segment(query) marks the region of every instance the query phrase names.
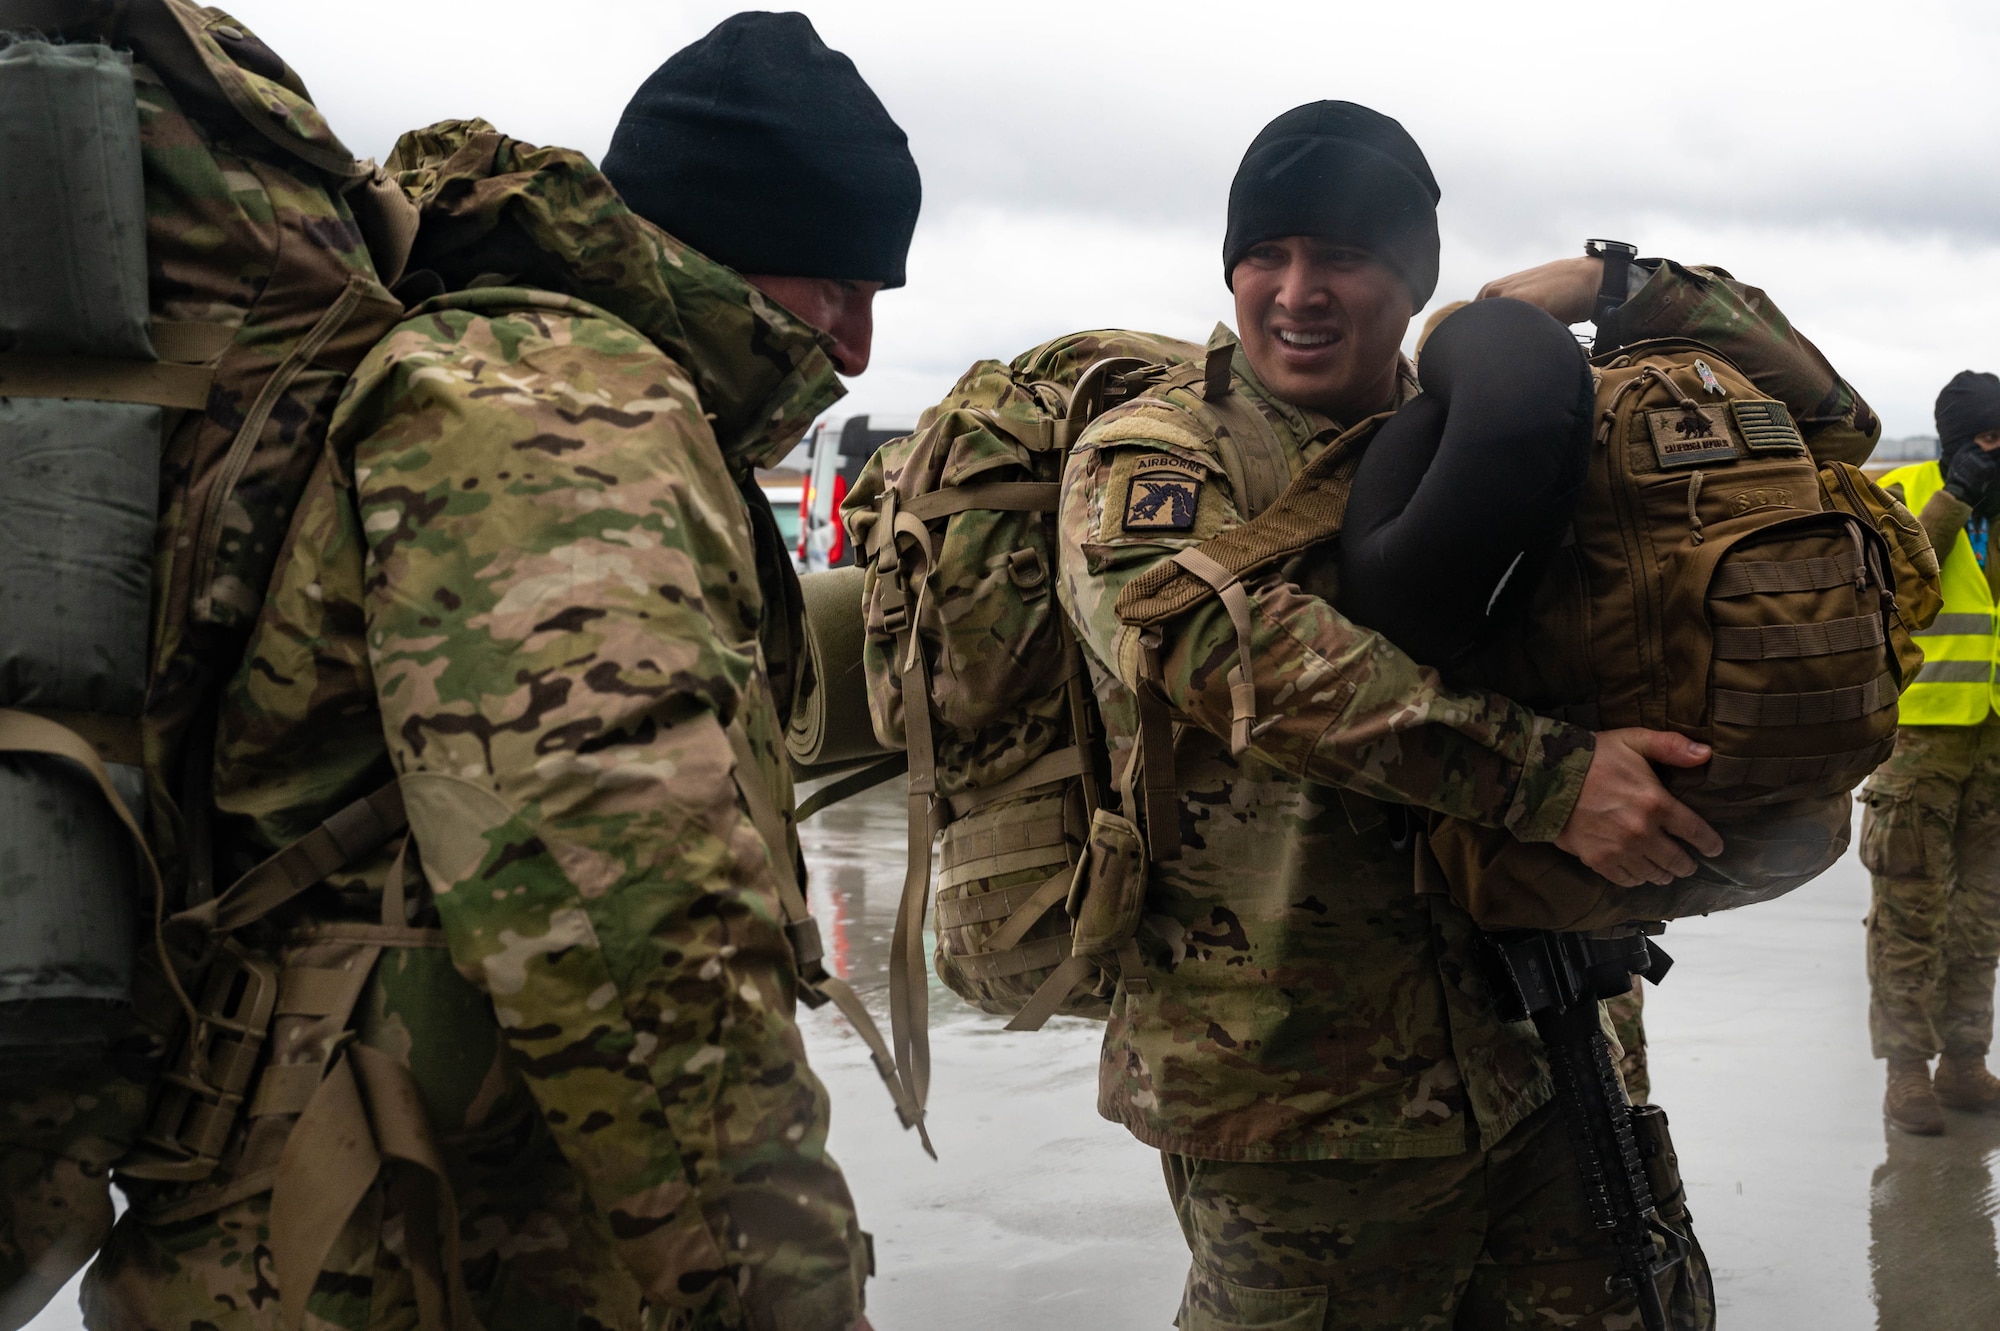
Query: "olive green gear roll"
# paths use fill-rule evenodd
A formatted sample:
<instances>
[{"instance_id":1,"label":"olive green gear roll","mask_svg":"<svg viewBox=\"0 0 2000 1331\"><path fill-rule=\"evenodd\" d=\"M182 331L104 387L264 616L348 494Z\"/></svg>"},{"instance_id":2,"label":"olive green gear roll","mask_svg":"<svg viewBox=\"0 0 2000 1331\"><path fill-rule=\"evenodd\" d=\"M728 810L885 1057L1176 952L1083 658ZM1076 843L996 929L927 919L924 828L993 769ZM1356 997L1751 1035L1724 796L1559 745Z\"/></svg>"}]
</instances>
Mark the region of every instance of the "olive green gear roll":
<instances>
[{"instance_id":1,"label":"olive green gear roll","mask_svg":"<svg viewBox=\"0 0 2000 1331\"><path fill-rule=\"evenodd\" d=\"M136 724L145 704L163 410L160 406L20 395L0 398L0 706ZM0 45L0 354L29 368L15 379L37 382L33 367L87 359L151 361L144 188L131 57L104 46L23 40ZM95 780L65 759L18 752L0 759L0 1076L28 1076L51 1059L83 1053L101 1040L129 997L140 903L137 849ZM135 766L113 765L110 779L136 814L143 809L143 777Z\"/></svg>"},{"instance_id":2,"label":"olive green gear roll","mask_svg":"<svg viewBox=\"0 0 2000 1331\"><path fill-rule=\"evenodd\" d=\"M891 753L877 741L871 721L862 656L864 630L863 569L848 567L803 576L800 581L805 606L806 656L786 738L789 754L802 776Z\"/></svg>"},{"instance_id":3,"label":"olive green gear roll","mask_svg":"<svg viewBox=\"0 0 2000 1331\"><path fill-rule=\"evenodd\" d=\"M131 55L102 45L17 40L0 46L0 353L71 354L151 360L143 185Z\"/></svg>"}]
</instances>

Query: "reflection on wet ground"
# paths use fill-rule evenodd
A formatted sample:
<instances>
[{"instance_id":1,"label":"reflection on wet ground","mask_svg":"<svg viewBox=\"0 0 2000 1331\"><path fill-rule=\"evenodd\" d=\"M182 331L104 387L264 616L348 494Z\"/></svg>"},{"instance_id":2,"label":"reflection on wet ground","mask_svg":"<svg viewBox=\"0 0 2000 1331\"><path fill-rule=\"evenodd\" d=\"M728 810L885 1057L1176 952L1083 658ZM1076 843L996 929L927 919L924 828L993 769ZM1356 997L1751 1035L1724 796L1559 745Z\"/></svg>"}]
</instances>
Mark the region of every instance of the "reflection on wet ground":
<instances>
[{"instance_id":1,"label":"reflection on wet ground","mask_svg":"<svg viewBox=\"0 0 2000 1331\"><path fill-rule=\"evenodd\" d=\"M1885 1133L1881 1120L1882 1067L1868 1056L1861 920L1867 909L1868 879L1851 858L1788 899L1747 911L1676 924L1664 940L1679 964L1647 1004L1656 1099L1669 1109L1701 1238L1716 1271L1723 1328L1759 1331L1967 1331L2000 1328L2000 1259L1996 1259L2000 1119L1951 1114L1946 1137L1926 1140ZM1187 1257L1161 1184L1157 1157L1094 1113L1097 1026L1061 1020L1039 1034L1010 1034L933 983L932 1132L942 1159L933 1164L898 1124L861 1044L831 1008L801 1014L813 1063L834 1094L833 1142L877 1247L879 1275L870 1285L870 1314L879 1331L1163 1331L1171 1322ZM898 784L827 810L805 828L815 903L834 963L854 980L886 1027L885 959L904 867L904 804ZM66 1331L79 1325L73 1289L32 1324L34 1331Z\"/></svg>"},{"instance_id":2,"label":"reflection on wet ground","mask_svg":"<svg viewBox=\"0 0 2000 1331\"><path fill-rule=\"evenodd\" d=\"M1880 1115L1883 1069L1868 1054L1861 923L1869 900L1867 877L1851 857L1792 897L1751 910L1675 924L1663 940L1678 962L1667 983L1647 996L1655 1096L1670 1112L1700 1235L1717 1275L1721 1326L1759 1331L1934 1331L2000 1328L2000 1265L1995 1246L2000 1119L1950 1113L1947 1136L1923 1141L1885 1132ZM1170 1325L1187 1259L1152 1153L1094 1114L1097 1026L1075 1021L1036 1035L1010 1035L933 983L932 1131L942 1159L935 1165L899 1130L859 1042L828 1011L805 1015L811 1059L834 1090L833 1142L876 1239L880 1276L871 1286L871 1314L880 1331L1009 1331L1019 1328L1161 1331ZM888 786L826 812L804 830L829 944L881 1014L887 949L904 862L903 791Z\"/></svg>"}]
</instances>

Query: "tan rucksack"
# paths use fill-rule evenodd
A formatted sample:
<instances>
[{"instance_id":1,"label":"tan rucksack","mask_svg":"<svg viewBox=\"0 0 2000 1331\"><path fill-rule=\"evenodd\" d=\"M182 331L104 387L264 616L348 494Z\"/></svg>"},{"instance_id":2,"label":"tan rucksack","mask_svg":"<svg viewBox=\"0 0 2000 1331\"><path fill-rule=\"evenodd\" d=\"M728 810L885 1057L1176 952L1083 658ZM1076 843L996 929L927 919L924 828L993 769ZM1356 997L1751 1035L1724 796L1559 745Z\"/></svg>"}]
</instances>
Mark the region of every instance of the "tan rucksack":
<instances>
[{"instance_id":1,"label":"tan rucksack","mask_svg":"<svg viewBox=\"0 0 2000 1331\"><path fill-rule=\"evenodd\" d=\"M936 890L938 975L954 992L984 1011L1013 1017L1072 957L1072 924L1063 907L1111 774L1086 667L1055 592L1056 509L1067 450L1098 413L1138 394L1206 384L1211 414L1235 427L1225 462L1244 502L1254 510L1274 499L1290 475L1273 433L1257 409L1228 392L1233 339L1211 350L1147 334L1103 330L1061 337L1005 363L978 362L909 435L881 447L842 507L864 568L865 666L873 725L882 744L908 751L910 786L908 870L891 951L891 1012L899 1065L920 1104L927 1084L927 1006L922 945L934 837L941 836ZM1045 1002L1049 1012L1100 1018L1108 1014L1108 991L1067 983L1070 968Z\"/></svg>"},{"instance_id":2,"label":"tan rucksack","mask_svg":"<svg viewBox=\"0 0 2000 1331\"><path fill-rule=\"evenodd\" d=\"M9 494L71 516L45 530L9 521L7 592L45 598L45 607L10 603L0 641L0 766L7 770L8 946L51 948L39 975L9 965L0 1004L46 1017L42 1047L1 1040L0 1158L40 1159L41 1212L88 1222L58 1242L26 1233L0 1208L1 1312L32 1311L90 1252L110 1216L104 1169L112 1163L154 1178L189 1177L241 1101L258 1049L241 1027L195 1019L176 1068L159 1066L178 1025L200 1008L242 1006L240 994L207 1001L185 956L166 961L160 916L215 892L206 832L216 696L233 673L346 377L403 309L388 290L414 233L415 215L391 181L342 147L285 63L228 15L178 0L0 0L0 81L47 118L11 118L5 156L11 197L37 196L42 210L0 217L10 281L0 304L0 449L16 467L49 440L45 495ZM147 1096L160 1071L184 1083L183 1115L157 1099L147 1129ZM37 893L62 926L38 930L21 922ZM154 1138L144 1161L126 1153L142 1135ZM38 559L49 561L46 580L21 580ZM24 1059L45 1070L30 1080L14 1072Z\"/></svg>"}]
</instances>

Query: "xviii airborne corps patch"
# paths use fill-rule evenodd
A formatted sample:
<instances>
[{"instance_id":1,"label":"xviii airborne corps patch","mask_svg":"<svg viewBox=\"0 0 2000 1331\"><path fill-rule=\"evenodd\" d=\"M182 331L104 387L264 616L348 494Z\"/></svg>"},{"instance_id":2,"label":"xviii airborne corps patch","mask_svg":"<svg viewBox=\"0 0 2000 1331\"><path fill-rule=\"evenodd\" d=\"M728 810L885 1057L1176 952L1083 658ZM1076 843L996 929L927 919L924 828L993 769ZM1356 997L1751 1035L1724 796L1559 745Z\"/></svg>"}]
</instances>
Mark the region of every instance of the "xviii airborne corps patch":
<instances>
[{"instance_id":1,"label":"xviii airborne corps patch","mask_svg":"<svg viewBox=\"0 0 2000 1331\"><path fill-rule=\"evenodd\" d=\"M1156 461L1150 461L1134 473L1129 486L1122 526L1126 532L1166 531L1185 531L1193 529L1206 472L1197 464L1172 457L1162 457Z\"/></svg>"}]
</instances>

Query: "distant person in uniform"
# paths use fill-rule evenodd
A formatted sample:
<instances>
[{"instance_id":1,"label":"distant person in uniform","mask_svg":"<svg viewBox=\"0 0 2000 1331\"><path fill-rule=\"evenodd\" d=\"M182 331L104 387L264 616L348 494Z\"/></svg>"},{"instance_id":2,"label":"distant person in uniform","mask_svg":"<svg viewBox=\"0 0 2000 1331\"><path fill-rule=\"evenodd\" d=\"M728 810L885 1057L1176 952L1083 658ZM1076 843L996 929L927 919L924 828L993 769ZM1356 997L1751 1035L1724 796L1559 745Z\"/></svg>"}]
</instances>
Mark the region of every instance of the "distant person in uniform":
<instances>
[{"instance_id":1,"label":"distant person in uniform","mask_svg":"<svg viewBox=\"0 0 2000 1331\"><path fill-rule=\"evenodd\" d=\"M1875 1058L1887 1060L1886 1121L1902 1131L1931 1136L1945 1131L1944 1107L1981 1113L2000 1110L2000 1083L1984 1063L1992 1040L1996 959L2000 959L2000 717L1996 717L1996 562L1989 558L1989 526L2000 509L2000 376L1967 370L1955 375L1936 400L1941 459L1900 467L1882 480L1918 516L1942 562L1943 611L1921 638L1926 660L1916 682L1902 697L1896 750L1866 786L1860 857L1873 876L1873 904L1867 923L1871 1039Z\"/></svg>"}]
</instances>

